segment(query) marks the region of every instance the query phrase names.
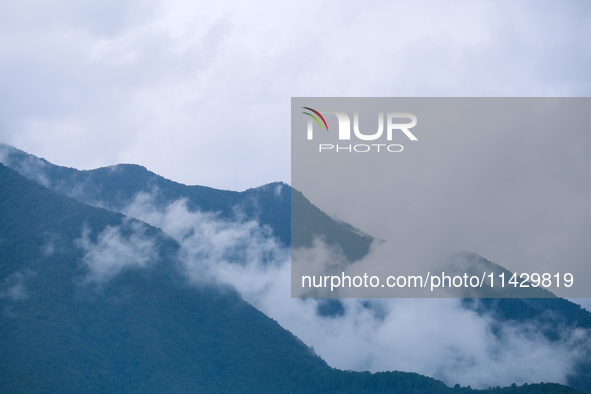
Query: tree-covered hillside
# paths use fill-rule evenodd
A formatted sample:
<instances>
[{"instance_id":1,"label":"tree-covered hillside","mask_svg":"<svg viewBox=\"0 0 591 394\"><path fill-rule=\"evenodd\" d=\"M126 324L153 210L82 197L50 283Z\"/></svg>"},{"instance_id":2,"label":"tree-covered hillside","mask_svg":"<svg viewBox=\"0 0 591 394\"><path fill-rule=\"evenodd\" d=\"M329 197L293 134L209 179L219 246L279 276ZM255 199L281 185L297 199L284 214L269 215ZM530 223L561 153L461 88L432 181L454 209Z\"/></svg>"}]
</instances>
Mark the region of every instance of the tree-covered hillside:
<instances>
[{"instance_id":1,"label":"tree-covered hillside","mask_svg":"<svg viewBox=\"0 0 591 394\"><path fill-rule=\"evenodd\" d=\"M52 190L67 195L87 204L104 207L120 212L133 203L138 193L148 194L156 206L163 207L180 199L186 200L188 209L217 213L221 218L236 219L240 217L256 220L272 229L274 234L284 245L309 246L314 235L324 235L330 245L341 245L346 255L352 260L358 259L368 252L373 238L352 232L323 213L314 206L300 193L291 189L288 185L278 182L240 192L219 190L203 186L187 186L164 178L138 165L124 164L87 171L81 171L71 168L57 166L5 144L0 144L0 161L30 179L37 181ZM294 198L295 217L300 218L295 234L291 235L292 207L291 199Z\"/></svg>"},{"instance_id":2,"label":"tree-covered hillside","mask_svg":"<svg viewBox=\"0 0 591 394\"><path fill-rule=\"evenodd\" d=\"M377 373L342 371L331 368L300 340L246 302L232 289L214 284L192 284L187 281L178 258L179 244L157 228L115 212L90 206L48 189L0 164L0 393L154 392L277 393L453 393L489 392L510 393L576 393L575 389L555 384L526 385L480 391L461 387L450 388L440 381L413 373L401 372Z\"/></svg>"}]
</instances>

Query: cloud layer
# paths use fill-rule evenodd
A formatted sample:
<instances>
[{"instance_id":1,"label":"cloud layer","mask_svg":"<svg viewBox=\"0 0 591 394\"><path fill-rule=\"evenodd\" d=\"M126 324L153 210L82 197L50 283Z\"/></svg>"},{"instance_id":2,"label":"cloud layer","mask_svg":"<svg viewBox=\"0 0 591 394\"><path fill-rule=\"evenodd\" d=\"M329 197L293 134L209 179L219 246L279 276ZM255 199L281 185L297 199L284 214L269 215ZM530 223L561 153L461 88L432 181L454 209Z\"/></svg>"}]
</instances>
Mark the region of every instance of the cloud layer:
<instances>
[{"instance_id":1,"label":"cloud layer","mask_svg":"<svg viewBox=\"0 0 591 394\"><path fill-rule=\"evenodd\" d=\"M58 0L48 5L39 1L4 1L0 6L0 71L5 77L0 82L0 140L55 163L86 169L126 162L141 163L168 178L186 183L238 190L274 181L290 181L289 106L292 96L589 96L591 86L587 76L591 61L589 13L591 6L584 2L523 1L441 2L432 1L367 3L328 1L305 1L291 4L265 1L255 7L239 1L204 1L197 4L187 1L110 1L83 5L67 0Z\"/></svg>"}]
</instances>

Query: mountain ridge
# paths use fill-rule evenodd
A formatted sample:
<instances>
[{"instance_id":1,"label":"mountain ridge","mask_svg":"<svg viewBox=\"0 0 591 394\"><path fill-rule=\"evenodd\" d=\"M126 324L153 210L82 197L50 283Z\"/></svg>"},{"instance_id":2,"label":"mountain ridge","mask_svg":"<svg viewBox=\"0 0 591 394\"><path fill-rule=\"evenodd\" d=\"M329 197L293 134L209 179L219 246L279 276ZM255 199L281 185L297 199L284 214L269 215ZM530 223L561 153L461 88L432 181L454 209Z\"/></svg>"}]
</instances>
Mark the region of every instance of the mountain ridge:
<instances>
[{"instance_id":1,"label":"mountain ridge","mask_svg":"<svg viewBox=\"0 0 591 394\"><path fill-rule=\"evenodd\" d=\"M346 256L353 261L358 259L368 252L373 238L356 234L334 220L314 206L298 191L283 182L275 182L246 190L242 192L221 190L199 185L188 186L162 177L137 164L122 164L90 170L80 171L72 168L57 166L6 144L0 144L0 161L28 178L36 181L56 192L70 196L82 202L120 212L133 203L136 196L141 192L152 196L156 205L162 207L181 199L186 199L188 209L192 211L198 210L218 213L220 218L237 220L241 214L248 219L256 219L263 225L268 225L284 246L312 246L313 234L322 234L330 245L342 247ZM292 206L299 210L295 217L297 221L292 227ZM301 217L307 218L312 215L317 219L310 221L297 219ZM240 207L243 212L236 213L235 207Z\"/></svg>"},{"instance_id":2,"label":"mountain ridge","mask_svg":"<svg viewBox=\"0 0 591 394\"><path fill-rule=\"evenodd\" d=\"M413 386L415 391L420 387L426 388L427 387L431 387L430 391L426 392L443 392L441 393L451 392L452 389L447 388L442 382L434 383L438 381L433 380L420 380L424 378L419 375L399 372L394 373L387 373L384 375L379 374L357 373L347 375L346 373L342 372L336 372L332 369L327 369L326 363L321 362L319 365L317 360L312 363L318 367L316 367L321 369L317 371L321 374L318 376L327 375L331 376L325 383L321 384L319 382L319 391L314 391L309 387L313 386L308 386L308 389L303 391L293 391L296 392L351 392L351 388L356 388L358 389L353 391L358 392L391 392L392 387L396 386L400 388L399 383L405 385L404 381L408 381L406 378L409 378L410 380L415 379L414 376L417 375L416 379L418 379L415 386ZM115 280L118 284L124 286L115 291L112 295L116 298L119 297L125 297L126 295L125 290L126 286L129 286L129 279L135 277L134 281L135 280L140 280L137 278L138 272L145 272L141 270L140 271L132 269L127 271L123 272L121 276L117 276ZM532 388L539 391L532 391L535 392L543 392L543 390L547 389L551 386L538 385L525 385L520 387L500 389L498 390L506 390L504 392L525 392L526 389L530 392ZM219 376L211 379L216 385L222 385L220 386L207 386L209 391L213 390L221 392L235 392L237 386L227 387L220 383ZM5 289L4 292L5 295L0 299L0 301L4 303L8 303L11 305L16 303L18 305L19 300L17 300L18 296L17 297L8 295L7 290L9 289ZM9 209L3 209L3 213L4 215L2 221L0 222L9 227L13 229L16 220L9 221L5 220L6 214L9 211L15 211L11 208ZM114 341L112 346L121 346L116 344L125 342L121 339L128 334L123 335L125 332L119 332L115 334L115 338L120 338ZM270 389L275 386L271 385L269 386L270 383L267 383L267 390L266 392L284 392L285 386L281 387L277 387L274 389ZM15 272L11 274L7 275L3 275L2 278L5 282L5 287L8 282L6 282L7 278L14 281L20 280L14 276ZM127 386L131 383L122 383L120 382L126 380L122 378L119 382L125 385L120 387L126 387L132 390L139 390L139 388L135 386ZM81 230L81 226L78 226L78 231L77 229L74 235L68 238L79 239L81 236L80 232ZM98 241L99 232L94 232L94 236L90 235L90 240L95 243ZM569 392L568 389L563 386L554 386L554 392L561 392L558 390L568 390L564 392ZM41 259L44 257L40 256L34 257L28 257L24 256L24 259L28 261L35 261L35 259ZM306 375L304 380L308 379L308 384L310 384L310 379L315 381L314 374L310 375ZM5 335L10 334L10 328L5 327L1 332ZM111 358L102 355L102 364L106 363ZM37 240L37 247L40 248L46 245L43 245L43 240ZM397 381L393 377L397 376L405 377L401 382L396 383ZM380 391L367 391L369 387L374 387L376 388L381 387ZM39 231L39 228L35 227L28 230L34 234ZM265 196L269 196L272 194L274 197L275 190L273 190L271 194L267 189ZM158 383L164 387L168 384L173 384L165 379L163 381L170 383ZM200 384L206 384L207 378L201 376L202 379ZM475 392L477 391L472 391L468 389L461 389L460 387L461 392ZM376 379L382 379L384 383L380 384L376 383ZM4 190L17 190L12 187L5 187ZM108 225L116 225L117 223L114 218L112 224L110 221ZM22 276L28 275L26 270L21 272ZM141 307L142 303L135 304L137 308L142 309ZM3 365L10 365L9 361L4 360ZM77 262L81 257L81 253L78 249L78 258ZM68 210L63 210L57 212L59 213L57 216L63 215L58 212L67 212ZM105 392L109 392L108 390L114 387L108 386L110 387L105 388ZM183 281L181 279L177 278L175 281L178 283ZM12 288L18 289L18 286L11 284ZM24 302L31 302L31 298L28 298L29 301L25 298ZM2 343L6 344L10 342L3 339ZM43 202L44 198L38 198L39 202ZM25 277L24 281L30 280L30 277ZM125 331L123 325L118 329ZM333 385L335 390L331 391L330 386ZM123 215L119 214L114 215L120 215L116 217L120 219ZM198 386L202 389L206 389L206 386ZM16 375L12 374L11 375L13 378L13 383ZM172 244L168 246L173 249L177 246L171 246ZM129 360L122 360L123 363L129 362ZM247 189L250 190L254 190L256 193L258 188L253 189ZM161 340L165 340L166 336L162 337L161 335ZM13 196L12 200L16 200L19 199ZM93 350L94 354L97 352L101 353L97 350ZM121 316L117 319L122 319L121 314L116 315ZM219 374L223 374L223 371L218 371ZM15 241L17 245L20 241L17 240ZM176 263L171 262L171 267ZM346 383L336 383L337 381L340 382L342 381ZM113 212L105 214L109 215L113 214ZM103 318L109 318L106 314ZM295 386L289 386L294 388L298 387L297 385ZM55 218L50 220L54 223ZM278 186L280 185L274 184L269 184L272 185ZM31 349L26 351L29 352L33 350ZM403 392L412 392L410 391L400 391ZM362 381L366 381L366 383L361 383ZM390 387L389 384L394 385L394 386ZM515 391L506 391L510 389ZM252 385L251 392L253 387L257 387ZM105 212L105 210L103 210L99 212ZM453 392L457 392L457 390L453 390ZM3 247L6 244L2 243ZM272 187L268 187L269 190ZM141 280L147 280L145 278ZM126 312L130 314L130 311ZM265 315L260 314L262 315L260 318ZM88 318L82 318L83 320ZM135 324L137 327L137 321ZM434 385L431 388L432 383ZM141 386L144 388L145 390L145 386ZM409 386L409 390L413 390L410 388ZM276 389L278 391L272 391ZM140 319L139 315L137 318ZM14 351L12 354L15 355ZM140 165L136 167L141 167ZM88 171L93 171L92 169ZM13 308L13 313L15 311ZM94 329L96 333L96 328ZM198 387L197 385L193 387ZM156 390L152 392L157 392ZM143 169L148 171L145 168ZM266 316L264 317L269 319ZM107 212L111 212L107 210ZM13 275L12 277L9 275ZM157 279L152 278L155 280ZM19 294L14 293L17 295ZM4 387L8 388L7 386ZM499 392L501 391L496 390ZM41 244L38 243L41 242ZM4 264L1 265L4 266ZM93 307L96 308L96 306ZM18 313L18 311L15 312ZM110 167L105 167L108 168ZM78 170L73 170L76 171ZM74 173L76 172L71 172ZM264 185L267 186L269 185ZM234 192L237 193L239 192ZM145 302L144 305L145 307ZM15 306L10 306L13 307ZM145 312L148 313L150 312ZM228 323L223 323L226 324ZM18 357L18 352L17 355ZM20 353L23 354L25 353ZM267 368L269 367L264 367ZM378 378L375 377L380 377ZM427 378L430 379L432 378ZM253 383L254 384L257 382Z\"/></svg>"}]
</instances>

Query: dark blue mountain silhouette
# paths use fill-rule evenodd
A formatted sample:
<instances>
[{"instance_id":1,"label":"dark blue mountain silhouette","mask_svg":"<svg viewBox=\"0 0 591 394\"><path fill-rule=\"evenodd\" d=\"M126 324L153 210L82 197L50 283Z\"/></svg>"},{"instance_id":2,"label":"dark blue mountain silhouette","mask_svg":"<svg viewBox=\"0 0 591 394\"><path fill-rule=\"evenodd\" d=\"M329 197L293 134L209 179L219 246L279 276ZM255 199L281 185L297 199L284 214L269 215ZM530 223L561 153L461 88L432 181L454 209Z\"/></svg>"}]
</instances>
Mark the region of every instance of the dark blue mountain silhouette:
<instances>
[{"instance_id":1,"label":"dark blue mountain silhouette","mask_svg":"<svg viewBox=\"0 0 591 394\"><path fill-rule=\"evenodd\" d=\"M126 207L139 192L152 193L161 206L185 197L189 208L215 212L228 220L244 214L270 227L282 244L291 245L293 235L290 231L291 199L296 198L303 207L300 213L316 224L300 229L294 241L305 246L316 235L326 236L338 229L330 242L341 246L351 260L362 257L372 240L331 219L311 204L298 192L281 183L267 185L240 193L179 184L160 177L139 166L124 165L88 171L59 167L3 144L0 148L0 160L22 174L0 165L0 392L238 392L349 393L431 393L476 392L468 388L449 388L439 381L412 373L393 372L372 374L333 370L297 338L244 301L232 289L213 285L191 286L179 270L178 243L160 230L116 212ZM106 282L88 282L89 267L84 264L84 252L80 241L85 233L90 242L98 242L99 235L109 228L117 228L122 239L130 238L137 227L142 227L143 237L153 245L153 256L143 269L127 267ZM563 299L491 299L477 302L465 300L465 306L481 313L494 313L499 320L528 321L547 325L546 334L550 339L563 326L589 328L589 313ZM487 392L514 393L577 392L569 387L551 384L539 384L495 389ZM589 392L589 364L582 363L572 385ZM337 299L327 306L327 314L338 314L339 306Z\"/></svg>"}]
</instances>

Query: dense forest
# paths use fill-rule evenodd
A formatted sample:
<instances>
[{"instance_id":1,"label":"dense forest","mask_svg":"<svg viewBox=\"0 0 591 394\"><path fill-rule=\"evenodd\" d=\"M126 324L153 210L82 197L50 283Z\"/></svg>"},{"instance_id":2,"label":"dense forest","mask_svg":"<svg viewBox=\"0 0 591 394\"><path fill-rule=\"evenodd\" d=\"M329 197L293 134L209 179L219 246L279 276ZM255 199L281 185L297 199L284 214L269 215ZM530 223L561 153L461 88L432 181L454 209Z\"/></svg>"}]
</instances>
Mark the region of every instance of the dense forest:
<instances>
[{"instance_id":1,"label":"dense forest","mask_svg":"<svg viewBox=\"0 0 591 394\"><path fill-rule=\"evenodd\" d=\"M385 372L377 373L344 371L332 368L295 336L246 302L231 288L215 284L191 285L181 273L177 256L179 244L161 230L115 211L139 191L155 183L162 192L163 203L180 195L187 195L191 204L232 217L231 205L241 204L248 215L262 215L283 242L289 243L290 193L286 193L286 200L272 199L276 187L288 185L273 184L239 193L177 184L163 179L139 166L123 166L116 171L109 169L82 172L46 164L42 182L31 180L0 163L0 391L4 393L154 392L287 393L577 393L573 388L552 383L527 384L476 390L469 387L450 387L435 379L408 372ZM465 299L465 306L481 313L494 313L501 319L545 321L549 338L558 327L550 311L572 326L589 327L591 319L580 307L561 299L499 299L477 304ZM150 259L109 274L109 280L89 280L90 265L85 264L84 241L95 246L106 229L116 229L116 236L128 241L140 233L141 241L150 248ZM300 242L307 242L308 233L339 224L317 211L301 196L303 208L318 227L301 229ZM350 252L352 259L361 254L371 239L358 234L350 235L343 226L342 234L332 241L354 244ZM20 161L13 157L12 167L24 169L23 160L33 160L27 154L14 150ZM582 364L577 387L586 387L588 374ZM87 205L91 198L102 201L108 209ZM325 312L340 309L336 299ZM78 178L88 190L75 186ZM78 199L66 196L77 190Z\"/></svg>"}]
</instances>

